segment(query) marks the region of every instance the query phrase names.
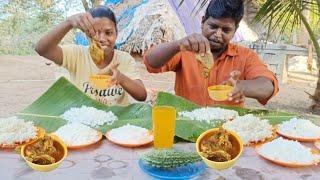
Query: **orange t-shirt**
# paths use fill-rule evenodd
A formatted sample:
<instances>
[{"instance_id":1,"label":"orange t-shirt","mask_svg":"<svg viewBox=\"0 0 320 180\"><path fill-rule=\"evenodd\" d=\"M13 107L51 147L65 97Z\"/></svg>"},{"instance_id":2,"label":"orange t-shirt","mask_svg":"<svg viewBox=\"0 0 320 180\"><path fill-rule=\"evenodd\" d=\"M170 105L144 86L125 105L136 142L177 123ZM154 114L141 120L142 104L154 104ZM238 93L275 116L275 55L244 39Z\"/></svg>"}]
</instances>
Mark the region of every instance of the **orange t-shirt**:
<instances>
[{"instance_id":1,"label":"orange t-shirt","mask_svg":"<svg viewBox=\"0 0 320 180\"><path fill-rule=\"evenodd\" d=\"M233 44L229 44L227 49L219 58L215 60L213 68L211 69L209 77L206 79L203 75L203 64L197 61L194 53L189 51L183 51L178 53L161 68L152 68L144 55L144 62L149 72L154 73L159 73L169 71L173 71L176 73L175 90L176 95L183 97L196 103L204 106L216 104L243 106L243 103L237 103L228 101L222 102L216 102L211 99L208 94L207 87L220 84L230 78L230 73L235 70L241 71L240 80L251 80L260 77L265 77L269 79L273 82L274 88L273 96L279 91L278 82L275 76L260 59L255 52L247 48ZM260 101L261 104L265 105L270 98Z\"/></svg>"}]
</instances>

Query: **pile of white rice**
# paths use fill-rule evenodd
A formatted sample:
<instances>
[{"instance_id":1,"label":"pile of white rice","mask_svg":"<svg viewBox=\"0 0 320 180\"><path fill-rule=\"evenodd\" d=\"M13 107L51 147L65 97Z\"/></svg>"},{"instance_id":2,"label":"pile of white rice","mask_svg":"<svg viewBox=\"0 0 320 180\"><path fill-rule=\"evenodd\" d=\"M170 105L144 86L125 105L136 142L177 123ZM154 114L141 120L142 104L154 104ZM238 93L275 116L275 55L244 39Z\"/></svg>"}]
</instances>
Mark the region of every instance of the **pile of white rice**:
<instances>
[{"instance_id":1,"label":"pile of white rice","mask_svg":"<svg viewBox=\"0 0 320 180\"><path fill-rule=\"evenodd\" d=\"M83 105L79 108L71 108L63 114L60 116L64 119L69 123L73 123L76 122L84 124L94 128L102 125L106 123L109 125L111 124L118 119L111 111L107 112L103 111L104 110L99 110L93 107L88 107Z\"/></svg>"},{"instance_id":2,"label":"pile of white rice","mask_svg":"<svg viewBox=\"0 0 320 180\"><path fill-rule=\"evenodd\" d=\"M276 160L291 163L297 163L308 164L320 160L320 156L312 154L311 150L298 142L297 141L287 140L281 137L262 145L259 150L259 151L262 155L270 158Z\"/></svg>"},{"instance_id":3,"label":"pile of white rice","mask_svg":"<svg viewBox=\"0 0 320 180\"><path fill-rule=\"evenodd\" d=\"M251 114L248 114L244 116L240 116L235 119L231 121L229 121L223 124L223 128L232 131L236 133L240 136L243 141L244 144L248 144L251 142L255 142L262 141L268 138L272 137L273 131L273 126L269 124L268 120L262 120L258 117L255 116Z\"/></svg>"},{"instance_id":4,"label":"pile of white rice","mask_svg":"<svg viewBox=\"0 0 320 180\"><path fill-rule=\"evenodd\" d=\"M308 138L320 138L320 127L317 126L308 120L304 119L293 118L288 121L283 122L280 126L279 124L279 130L286 135L295 137Z\"/></svg>"},{"instance_id":5,"label":"pile of white rice","mask_svg":"<svg viewBox=\"0 0 320 180\"><path fill-rule=\"evenodd\" d=\"M187 111L179 112L178 115L182 117L190 118L192 120L203 121L209 123L214 123L214 121L218 120L222 120L224 121L233 119L237 117L238 116L238 112L237 111L225 109L217 107L218 108L208 107L204 107L206 108L202 108L196 109L192 111Z\"/></svg>"},{"instance_id":6,"label":"pile of white rice","mask_svg":"<svg viewBox=\"0 0 320 180\"><path fill-rule=\"evenodd\" d=\"M34 125L33 122L25 122L25 121L14 116L15 117L4 118L0 118L0 144L6 144L10 145L12 144L19 143L30 140L31 139L36 138L37 134L37 129Z\"/></svg>"},{"instance_id":7,"label":"pile of white rice","mask_svg":"<svg viewBox=\"0 0 320 180\"><path fill-rule=\"evenodd\" d=\"M87 144L92 142L96 142L99 138L98 132L90 127L82 124L80 123L70 123L72 124L67 124L59 128L54 134L61 138L64 141L67 146L74 146Z\"/></svg>"},{"instance_id":8,"label":"pile of white rice","mask_svg":"<svg viewBox=\"0 0 320 180\"><path fill-rule=\"evenodd\" d=\"M126 144L138 144L146 142L153 140L153 135L150 135L148 129L128 124L121 127L113 129L110 131L109 132L109 139L116 142Z\"/></svg>"}]
</instances>

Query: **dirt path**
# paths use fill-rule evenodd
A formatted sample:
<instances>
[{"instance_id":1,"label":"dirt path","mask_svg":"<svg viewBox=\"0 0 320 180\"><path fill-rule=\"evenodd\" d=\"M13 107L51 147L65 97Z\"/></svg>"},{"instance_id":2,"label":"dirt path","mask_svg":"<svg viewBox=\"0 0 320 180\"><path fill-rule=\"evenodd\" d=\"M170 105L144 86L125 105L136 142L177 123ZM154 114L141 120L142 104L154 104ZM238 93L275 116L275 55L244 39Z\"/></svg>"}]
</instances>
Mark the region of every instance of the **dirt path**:
<instances>
[{"instance_id":1,"label":"dirt path","mask_svg":"<svg viewBox=\"0 0 320 180\"><path fill-rule=\"evenodd\" d=\"M55 82L57 74L57 69L53 64L46 60L38 56L0 56L0 117L10 116L22 110L34 101L41 95ZM292 84L281 85L279 94L271 100L265 108L270 109L277 109L302 113L309 113L308 107L311 105L311 101L305 91L311 93L314 91L314 87L309 87L308 85L295 83L290 83ZM173 91L174 79L174 73L156 74L149 74L144 68L143 64L138 64L142 80L144 81L145 86L149 89L156 89L166 91ZM248 107L264 108L254 100L248 99L246 103L247 108Z\"/></svg>"}]
</instances>

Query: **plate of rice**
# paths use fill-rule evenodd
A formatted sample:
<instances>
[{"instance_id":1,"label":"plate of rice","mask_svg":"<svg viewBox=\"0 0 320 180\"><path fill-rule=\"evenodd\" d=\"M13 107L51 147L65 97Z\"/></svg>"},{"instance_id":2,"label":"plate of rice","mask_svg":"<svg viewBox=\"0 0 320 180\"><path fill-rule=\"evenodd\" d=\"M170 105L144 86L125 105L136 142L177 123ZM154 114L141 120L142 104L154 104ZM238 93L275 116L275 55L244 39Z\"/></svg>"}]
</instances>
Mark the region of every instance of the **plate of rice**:
<instances>
[{"instance_id":1,"label":"plate of rice","mask_svg":"<svg viewBox=\"0 0 320 180\"><path fill-rule=\"evenodd\" d=\"M7 149L11 149L34 141L40 137L44 136L45 132L46 131L42 128L34 126L33 122L30 121L28 122L22 119L21 119L14 116L13 117L5 118L0 118L0 148Z\"/></svg>"},{"instance_id":2,"label":"plate of rice","mask_svg":"<svg viewBox=\"0 0 320 180\"><path fill-rule=\"evenodd\" d=\"M111 142L120 146L132 148L137 147L144 146L149 144L153 142L154 137L153 136L152 131L149 130L141 127L128 124L117 128L113 129L106 133L106 138Z\"/></svg>"},{"instance_id":3,"label":"plate of rice","mask_svg":"<svg viewBox=\"0 0 320 180\"><path fill-rule=\"evenodd\" d=\"M288 121L283 122L283 123L278 125L276 129L278 134L288 139L295 140L303 142L313 142L317 140L320 140L320 127L315 125L310 121L306 119L293 118Z\"/></svg>"},{"instance_id":4,"label":"plate of rice","mask_svg":"<svg viewBox=\"0 0 320 180\"><path fill-rule=\"evenodd\" d=\"M259 155L265 159L270 161L281 166L289 167L293 168L310 166L315 165L317 165L320 161L320 155L318 150L315 150L307 147L303 145L297 141L284 139L280 137L270 142L257 146L256 147L256 151Z\"/></svg>"},{"instance_id":5,"label":"plate of rice","mask_svg":"<svg viewBox=\"0 0 320 180\"><path fill-rule=\"evenodd\" d=\"M53 134L57 136L64 141L68 149L77 149L84 148L91 145L98 143L102 138L102 133L86 125L79 123L71 123L60 127L56 132L52 133Z\"/></svg>"},{"instance_id":6,"label":"plate of rice","mask_svg":"<svg viewBox=\"0 0 320 180\"><path fill-rule=\"evenodd\" d=\"M260 117L255 116L252 114L246 114L248 115L240 116L236 117L234 120L228 121L222 125L222 127L230 131L232 131L239 135L243 142L245 146L255 146L272 140L277 137L277 134L273 126L270 124L268 120L264 119L260 119Z\"/></svg>"}]
</instances>

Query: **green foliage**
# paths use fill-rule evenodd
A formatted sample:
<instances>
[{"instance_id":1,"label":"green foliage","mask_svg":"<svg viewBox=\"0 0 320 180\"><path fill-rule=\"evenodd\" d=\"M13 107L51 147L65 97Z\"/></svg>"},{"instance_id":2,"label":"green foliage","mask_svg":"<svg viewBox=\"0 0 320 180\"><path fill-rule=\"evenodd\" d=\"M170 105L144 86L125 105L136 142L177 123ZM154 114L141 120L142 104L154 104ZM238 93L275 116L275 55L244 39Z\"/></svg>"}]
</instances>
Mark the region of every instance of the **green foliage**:
<instances>
[{"instance_id":1,"label":"green foliage","mask_svg":"<svg viewBox=\"0 0 320 180\"><path fill-rule=\"evenodd\" d=\"M320 15L320 0L281 0L283 1L278 0L274 1L275 0L267 0L262 6L256 16L253 22L259 22L268 26L268 35L277 30L282 34L288 29L291 31L300 26L301 21L306 28L317 53L318 59L320 58L320 47L317 41L317 31L319 28L318 24ZM304 11L308 12L311 17L311 21L306 15L305 17ZM314 24L317 28L312 27Z\"/></svg>"},{"instance_id":2,"label":"green foliage","mask_svg":"<svg viewBox=\"0 0 320 180\"><path fill-rule=\"evenodd\" d=\"M101 110L107 111L111 111L119 118L116 122L111 125L105 124L97 128L103 133L111 129L119 127L125 125L129 123L133 125L137 125L146 128L151 129L152 125L151 120L151 106L147 104L140 103L132 104L128 106L107 106L96 101L92 99L64 78L60 78L50 89L24 110L17 115L24 119L29 121L33 121L37 126L43 127L46 131L48 133L55 131L60 127L67 123L59 116L72 107L80 107L83 105L94 107Z\"/></svg>"},{"instance_id":3,"label":"green foliage","mask_svg":"<svg viewBox=\"0 0 320 180\"><path fill-rule=\"evenodd\" d=\"M141 159L147 164L154 167L159 168L167 169L172 168L183 166L189 163L193 163L201 160L201 158L197 153L184 151L172 150L153 150L151 151L141 155Z\"/></svg>"},{"instance_id":4,"label":"green foliage","mask_svg":"<svg viewBox=\"0 0 320 180\"><path fill-rule=\"evenodd\" d=\"M0 54L12 54L19 55L34 54L34 48L36 41L48 31L55 25L63 20L63 11L59 9L60 0L42 1L44 0L12 0L8 1L4 1L0 2L0 32L1 36L0 47Z\"/></svg>"}]
</instances>

